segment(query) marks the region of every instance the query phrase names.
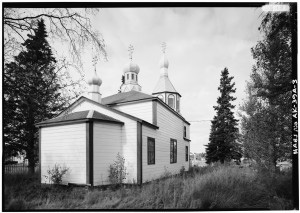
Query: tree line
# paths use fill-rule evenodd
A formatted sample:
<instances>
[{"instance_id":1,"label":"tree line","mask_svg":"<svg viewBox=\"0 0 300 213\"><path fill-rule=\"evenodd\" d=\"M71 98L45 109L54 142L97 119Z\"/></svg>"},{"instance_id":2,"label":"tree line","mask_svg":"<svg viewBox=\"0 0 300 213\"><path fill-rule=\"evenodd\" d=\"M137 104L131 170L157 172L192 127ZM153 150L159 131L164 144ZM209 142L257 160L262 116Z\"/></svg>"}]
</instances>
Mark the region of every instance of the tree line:
<instances>
[{"instance_id":1,"label":"tree line","mask_svg":"<svg viewBox=\"0 0 300 213\"><path fill-rule=\"evenodd\" d=\"M221 73L220 85L218 88L221 94L217 101L217 106L214 107L216 114L212 121L209 142L206 148L206 162L210 163L218 161L222 163L233 160L240 161L241 156L253 160L258 166L258 168L272 172L276 172L276 166L278 162L292 159L292 109L291 105L292 91L292 28L292 12L283 12L281 13L268 13L263 16L259 30L263 37L251 50L252 55L255 61L246 89L247 96L243 103L239 108L240 126L240 132L238 128L238 120L234 119L233 110L236 107L230 103L236 99L232 96L235 92L233 77L229 77L228 69L226 67ZM295 5L290 4L292 10Z\"/></svg>"}]
</instances>

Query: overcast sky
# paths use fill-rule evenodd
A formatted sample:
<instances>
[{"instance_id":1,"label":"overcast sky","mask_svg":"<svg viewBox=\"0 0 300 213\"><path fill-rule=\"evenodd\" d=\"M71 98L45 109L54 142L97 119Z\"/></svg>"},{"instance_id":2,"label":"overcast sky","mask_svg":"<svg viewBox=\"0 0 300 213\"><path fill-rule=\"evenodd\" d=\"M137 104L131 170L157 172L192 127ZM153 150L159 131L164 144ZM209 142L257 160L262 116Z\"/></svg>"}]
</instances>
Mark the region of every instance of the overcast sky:
<instances>
[{"instance_id":1,"label":"overcast sky","mask_svg":"<svg viewBox=\"0 0 300 213\"><path fill-rule=\"evenodd\" d=\"M124 65L129 61L128 52L129 43L134 46L133 61L139 65L140 71L138 79L144 93L151 94L159 78L159 61L162 54L161 45L162 41L167 43L166 55L169 61L169 77L176 90L182 95L181 102L181 113L191 124L191 152L205 152L205 144L209 143L210 121L215 114L213 107L216 103L219 93L218 89L221 70L227 67L231 76L233 76L237 91L235 95L237 99L235 103L237 108L245 96L245 90L246 82L249 78L254 61L250 50L260 38L259 28L261 8L237 8L109 8L101 9L98 15L92 20L92 24L102 35L105 41L108 58L108 62L100 61L97 65L97 72L103 82L100 89L103 97L115 94L119 90ZM91 75L94 69L92 65L92 54L87 50L83 68L87 78Z\"/></svg>"}]
</instances>

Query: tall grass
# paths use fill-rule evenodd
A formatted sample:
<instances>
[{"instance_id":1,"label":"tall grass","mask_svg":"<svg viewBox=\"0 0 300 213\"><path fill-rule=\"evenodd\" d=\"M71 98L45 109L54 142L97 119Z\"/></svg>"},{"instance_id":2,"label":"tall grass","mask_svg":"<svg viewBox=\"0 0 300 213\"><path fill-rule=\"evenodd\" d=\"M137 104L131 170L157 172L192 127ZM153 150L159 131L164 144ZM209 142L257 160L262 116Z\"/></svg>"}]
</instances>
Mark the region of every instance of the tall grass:
<instances>
[{"instance_id":1,"label":"tall grass","mask_svg":"<svg viewBox=\"0 0 300 213\"><path fill-rule=\"evenodd\" d=\"M273 179L273 183L269 180L264 180L264 176L257 175L256 172L248 168L240 168L236 166L220 166L218 165L213 167L195 168L189 172L184 174L150 182L141 187L135 186L131 186L123 187L117 190L108 189L104 190L98 187L90 188L81 187L59 186L40 185L37 180L36 176L25 175L21 176L16 175L5 177L4 206L5 210L47 209L232 209L236 208L241 209L292 209L291 202L292 197L288 186L291 186L291 174L282 174Z\"/></svg>"}]
</instances>

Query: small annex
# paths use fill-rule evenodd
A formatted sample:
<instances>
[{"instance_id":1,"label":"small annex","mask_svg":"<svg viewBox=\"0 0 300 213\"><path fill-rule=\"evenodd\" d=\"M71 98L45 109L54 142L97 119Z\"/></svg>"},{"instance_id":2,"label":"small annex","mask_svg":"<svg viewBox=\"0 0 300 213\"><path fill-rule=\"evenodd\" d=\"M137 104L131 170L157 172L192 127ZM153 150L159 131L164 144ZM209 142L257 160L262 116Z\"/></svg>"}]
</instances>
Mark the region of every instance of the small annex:
<instances>
[{"instance_id":1,"label":"small annex","mask_svg":"<svg viewBox=\"0 0 300 213\"><path fill-rule=\"evenodd\" d=\"M88 82L89 88L87 97L82 96L56 117L36 124L39 128L39 142L41 183L49 183L47 171L57 165L68 167L68 172L63 178L62 184L75 184L96 186L110 184L109 177L109 166L115 162L118 153L124 157L127 174L124 183L135 183L140 184L160 178L167 172L174 174L179 173L180 169L188 170L190 165L189 159L190 147L190 123L180 114L180 100L181 96L175 89L168 76L168 68L169 64L164 51L160 64L160 75L159 80L151 95L141 92L141 87L138 83L139 66L131 60L124 68L124 82L119 93L103 98L100 92L100 87L102 83L95 70L94 75Z\"/></svg>"}]
</instances>

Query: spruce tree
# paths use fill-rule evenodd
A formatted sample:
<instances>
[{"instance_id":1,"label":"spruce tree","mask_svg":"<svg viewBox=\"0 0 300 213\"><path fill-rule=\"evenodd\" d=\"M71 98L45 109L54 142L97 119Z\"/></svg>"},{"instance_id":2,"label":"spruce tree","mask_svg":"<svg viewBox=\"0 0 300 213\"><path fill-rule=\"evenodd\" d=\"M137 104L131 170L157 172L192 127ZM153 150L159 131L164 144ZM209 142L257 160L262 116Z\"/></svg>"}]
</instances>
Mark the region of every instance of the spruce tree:
<instances>
[{"instance_id":1,"label":"spruce tree","mask_svg":"<svg viewBox=\"0 0 300 213\"><path fill-rule=\"evenodd\" d=\"M10 154L17 151L25 153L29 163L30 171L34 173L34 168L37 160L38 146L38 130L35 124L41 121L51 117L64 108L64 100L59 92L60 88L57 74L55 70L56 61L52 54L51 48L46 40L47 34L43 18L37 22L37 27L34 31L34 35L28 35L28 39L22 44L24 48L18 56L14 57L14 61L5 65L4 74L4 84L3 88L4 100L4 107L3 111L4 117L4 152Z\"/></svg>"},{"instance_id":2,"label":"spruce tree","mask_svg":"<svg viewBox=\"0 0 300 213\"><path fill-rule=\"evenodd\" d=\"M234 118L233 110L235 106L230 103L236 99L230 94L235 93L236 89L234 88L235 82L231 83L233 77L229 77L229 73L226 67L221 73L220 85L218 89L222 95L217 99L217 106L213 106L216 111L216 114L213 119L211 125L211 130L209 138L209 142L206 149L206 162L209 163L220 161L222 163L229 161L233 159L240 160L241 156L241 150L239 145L237 142L238 133L237 122L239 121Z\"/></svg>"}]
</instances>

